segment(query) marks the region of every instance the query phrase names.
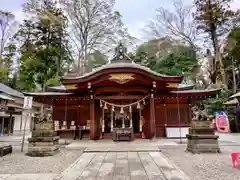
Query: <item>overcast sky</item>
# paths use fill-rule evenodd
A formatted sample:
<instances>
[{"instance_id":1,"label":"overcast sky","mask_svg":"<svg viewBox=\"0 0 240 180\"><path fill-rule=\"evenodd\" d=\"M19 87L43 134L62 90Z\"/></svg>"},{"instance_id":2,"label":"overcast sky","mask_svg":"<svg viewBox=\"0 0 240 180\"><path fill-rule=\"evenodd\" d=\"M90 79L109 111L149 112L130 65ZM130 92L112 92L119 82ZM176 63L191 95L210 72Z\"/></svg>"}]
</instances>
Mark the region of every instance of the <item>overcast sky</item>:
<instances>
[{"instance_id":1,"label":"overcast sky","mask_svg":"<svg viewBox=\"0 0 240 180\"><path fill-rule=\"evenodd\" d=\"M166 8L172 9L172 1L170 0L116 0L116 4L115 8L122 14L124 23L128 28L130 33L134 36L138 38L142 38L144 34L142 30L144 26L148 21L150 19L155 17L155 9L158 7L164 6ZM20 20L24 18L21 5L28 0L0 0L1 2L1 10L9 11L14 13L16 17L16 19L20 21ZM235 0L232 4L232 8L235 9L240 9L240 0ZM192 3L192 0L185 0L187 4L188 3Z\"/></svg>"}]
</instances>

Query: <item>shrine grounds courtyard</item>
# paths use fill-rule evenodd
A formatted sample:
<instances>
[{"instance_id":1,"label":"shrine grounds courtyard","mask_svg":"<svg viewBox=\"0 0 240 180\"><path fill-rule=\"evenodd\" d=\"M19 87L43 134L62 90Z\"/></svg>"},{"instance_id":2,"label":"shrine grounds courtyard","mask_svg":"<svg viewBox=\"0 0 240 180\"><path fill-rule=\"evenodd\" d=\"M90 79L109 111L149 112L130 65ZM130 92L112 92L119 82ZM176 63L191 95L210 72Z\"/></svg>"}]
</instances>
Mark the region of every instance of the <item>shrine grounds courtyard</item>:
<instances>
[{"instance_id":1,"label":"shrine grounds courtyard","mask_svg":"<svg viewBox=\"0 0 240 180\"><path fill-rule=\"evenodd\" d=\"M235 169L232 167L231 156L231 152L240 152L240 134L220 134L220 139L219 141L222 153L218 154L193 154L185 152L186 146L186 140L183 140L181 145L179 140L167 139L158 139L150 141L146 140L136 140L132 142L122 142L116 143L109 140L103 140L95 142L85 140L81 141L74 141L68 146L61 145L60 151L57 155L50 157L29 157L25 155L27 151L27 144L25 144L24 154L19 151L21 143L16 137L14 140L5 140L1 136L0 143L12 144L14 149L12 154L0 158L0 180L70 180L74 179L83 180L169 180L240 180L240 169Z\"/></svg>"}]
</instances>

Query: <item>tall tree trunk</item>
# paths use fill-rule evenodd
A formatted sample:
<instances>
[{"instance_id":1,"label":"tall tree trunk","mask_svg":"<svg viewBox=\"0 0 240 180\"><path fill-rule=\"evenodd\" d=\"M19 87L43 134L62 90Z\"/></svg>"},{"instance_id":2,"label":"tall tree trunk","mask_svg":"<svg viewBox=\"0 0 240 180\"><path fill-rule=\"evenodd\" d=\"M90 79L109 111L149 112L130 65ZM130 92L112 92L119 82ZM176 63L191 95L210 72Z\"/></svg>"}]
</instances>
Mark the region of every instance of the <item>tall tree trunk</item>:
<instances>
[{"instance_id":1,"label":"tall tree trunk","mask_svg":"<svg viewBox=\"0 0 240 180\"><path fill-rule=\"evenodd\" d=\"M2 33L1 39L0 50L0 58L1 60L4 50L4 45L5 43L4 38L5 32L5 28L4 26L1 33ZM1 65L1 64L0 63L0 65Z\"/></svg>"},{"instance_id":2,"label":"tall tree trunk","mask_svg":"<svg viewBox=\"0 0 240 180\"><path fill-rule=\"evenodd\" d=\"M236 79L235 68L233 57L232 58L232 68L233 82L233 93L235 94L237 91Z\"/></svg>"},{"instance_id":3,"label":"tall tree trunk","mask_svg":"<svg viewBox=\"0 0 240 180\"><path fill-rule=\"evenodd\" d=\"M89 63L88 62L88 58L87 47L85 47L84 52L84 64L83 69L84 67L83 73L85 73L83 74L88 73L89 68L88 67Z\"/></svg>"},{"instance_id":4,"label":"tall tree trunk","mask_svg":"<svg viewBox=\"0 0 240 180\"><path fill-rule=\"evenodd\" d=\"M225 86L227 85L226 80L226 76L224 67L222 59L222 55L220 51L219 52L219 48L216 52L215 56L216 62L215 60L216 68L216 83L220 85L225 85Z\"/></svg>"},{"instance_id":5,"label":"tall tree trunk","mask_svg":"<svg viewBox=\"0 0 240 180\"><path fill-rule=\"evenodd\" d=\"M222 55L221 50L220 52L220 47L219 42L217 36L217 32L215 24L212 24L211 27L211 38L214 50L214 61L213 63L214 69L216 76L216 83L219 85L225 85L226 87L226 76L223 62Z\"/></svg>"}]
</instances>

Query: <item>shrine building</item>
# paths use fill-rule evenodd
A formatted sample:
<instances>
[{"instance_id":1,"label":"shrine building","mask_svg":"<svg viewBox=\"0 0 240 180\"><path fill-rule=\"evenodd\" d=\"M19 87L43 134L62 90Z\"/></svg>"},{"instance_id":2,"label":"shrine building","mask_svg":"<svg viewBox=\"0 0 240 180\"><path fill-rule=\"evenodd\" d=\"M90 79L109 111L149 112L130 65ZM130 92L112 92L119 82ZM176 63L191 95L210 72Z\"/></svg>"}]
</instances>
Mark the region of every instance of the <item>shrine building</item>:
<instances>
[{"instance_id":1,"label":"shrine building","mask_svg":"<svg viewBox=\"0 0 240 180\"><path fill-rule=\"evenodd\" d=\"M183 76L170 76L157 73L146 67L135 63L128 57L126 48L120 43L116 50L115 55L111 62L96 69L82 76L67 76L62 79L62 86L51 88L51 92L23 93L28 96L33 96L35 101L45 104L51 105L53 109L52 117L55 123L55 130L63 134L71 131L78 127L84 132L83 136L92 140L97 140L107 138L113 138L114 141L119 134L131 134L131 139L138 138L142 138L151 139L155 137L179 137L179 132L182 137L187 133L192 117L191 107L201 99L215 96L219 90L192 90L193 86L182 85Z\"/></svg>"}]
</instances>

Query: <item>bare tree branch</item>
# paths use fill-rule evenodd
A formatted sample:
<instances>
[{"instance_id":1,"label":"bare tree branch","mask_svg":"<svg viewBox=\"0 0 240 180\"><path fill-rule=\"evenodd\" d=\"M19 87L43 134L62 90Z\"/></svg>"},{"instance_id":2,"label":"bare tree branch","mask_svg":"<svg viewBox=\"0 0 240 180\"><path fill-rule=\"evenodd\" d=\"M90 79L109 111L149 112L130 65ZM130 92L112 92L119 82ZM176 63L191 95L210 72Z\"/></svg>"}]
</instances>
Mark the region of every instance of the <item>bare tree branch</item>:
<instances>
[{"instance_id":1,"label":"bare tree branch","mask_svg":"<svg viewBox=\"0 0 240 180\"><path fill-rule=\"evenodd\" d=\"M110 48L112 48L116 41L119 37L123 38L126 34L124 34L124 27L119 14L113 11L113 7L115 2L114 0L62 0L61 3L62 7L65 11L69 21L69 35L72 42L74 44L79 56L76 63L78 73L83 67L81 66L88 66L88 55L92 53L92 51L97 50L101 52L105 51Z\"/></svg>"},{"instance_id":2,"label":"bare tree branch","mask_svg":"<svg viewBox=\"0 0 240 180\"><path fill-rule=\"evenodd\" d=\"M193 6L184 4L183 0L173 0L173 4L174 10L172 11L163 7L161 7L156 10L156 19L151 20L147 26L146 32L155 38L160 38L164 36L170 36L176 39L179 39L187 43L194 48L196 48L197 47L195 42L197 37L197 32L193 22L192 13Z\"/></svg>"},{"instance_id":3,"label":"bare tree branch","mask_svg":"<svg viewBox=\"0 0 240 180\"><path fill-rule=\"evenodd\" d=\"M13 14L9 12L0 11L0 57L1 59L7 42L8 41L17 25L17 23Z\"/></svg>"}]
</instances>

